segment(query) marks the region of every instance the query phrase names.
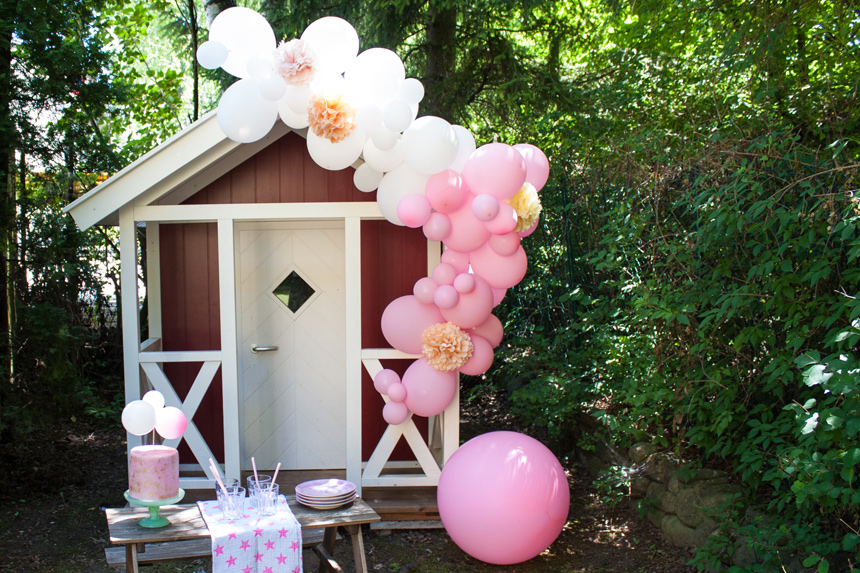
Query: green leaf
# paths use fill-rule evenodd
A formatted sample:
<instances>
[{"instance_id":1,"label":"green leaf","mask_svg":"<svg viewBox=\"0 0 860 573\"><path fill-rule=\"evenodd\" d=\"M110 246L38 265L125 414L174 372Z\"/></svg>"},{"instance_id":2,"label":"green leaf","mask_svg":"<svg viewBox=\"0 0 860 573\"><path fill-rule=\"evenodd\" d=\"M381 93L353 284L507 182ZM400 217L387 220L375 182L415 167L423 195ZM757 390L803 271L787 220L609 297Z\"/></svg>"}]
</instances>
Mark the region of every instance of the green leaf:
<instances>
[{"instance_id":1,"label":"green leaf","mask_svg":"<svg viewBox=\"0 0 860 573\"><path fill-rule=\"evenodd\" d=\"M842 540L841 546L843 551L853 551L857 546L860 541L860 537L855 533L847 533Z\"/></svg>"},{"instance_id":2,"label":"green leaf","mask_svg":"<svg viewBox=\"0 0 860 573\"><path fill-rule=\"evenodd\" d=\"M816 555L810 555L810 556L803 560L803 566L806 567L810 567L820 560L820 557Z\"/></svg>"},{"instance_id":3,"label":"green leaf","mask_svg":"<svg viewBox=\"0 0 860 573\"><path fill-rule=\"evenodd\" d=\"M860 462L860 448L855 448L850 449L846 452L843 458L843 463L850 466L857 465L858 462Z\"/></svg>"}]
</instances>

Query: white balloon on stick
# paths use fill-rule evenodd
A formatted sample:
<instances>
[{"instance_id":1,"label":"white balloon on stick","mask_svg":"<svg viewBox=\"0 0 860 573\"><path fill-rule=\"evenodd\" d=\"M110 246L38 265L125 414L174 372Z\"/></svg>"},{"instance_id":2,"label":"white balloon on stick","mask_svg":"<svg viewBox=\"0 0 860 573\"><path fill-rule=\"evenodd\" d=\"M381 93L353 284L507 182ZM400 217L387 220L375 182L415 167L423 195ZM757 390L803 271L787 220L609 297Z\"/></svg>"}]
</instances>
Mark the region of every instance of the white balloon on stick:
<instances>
[{"instance_id":1,"label":"white balloon on stick","mask_svg":"<svg viewBox=\"0 0 860 573\"><path fill-rule=\"evenodd\" d=\"M320 71L341 74L347 69L356 58L359 48L359 37L353 26L347 21L337 17L330 16L319 19L311 23L301 35L301 39L309 45L313 54L315 65Z\"/></svg>"},{"instance_id":2,"label":"white balloon on stick","mask_svg":"<svg viewBox=\"0 0 860 573\"><path fill-rule=\"evenodd\" d=\"M153 409L159 410L165 406L165 399L162 393L156 390L150 390L143 395L142 400L152 405Z\"/></svg>"},{"instance_id":3,"label":"white balloon on stick","mask_svg":"<svg viewBox=\"0 0 860 573\"><path fill-rule=\"evenodd\" d=\"M217 116L219 125L224 133L231 139L240 143L248 143L256 141L268 134L278 117L278 102L267 100L260 94L256 80L248 79L242 79L229 86L222 96L217 109Z\"/></svg>"},{"instance_id":4,"label":"white balloon on stick","mask_svg":"<svg viewBox=\"0 0 860 573\"><path fill-rule=\"evenodd\" d=\"M264 17L252 9L241 7L233 7L223 11L213 20L209 33L209 40L223 44L228 49L228 56L220 66L231 75L241 78L249 77L247 66L248 60L255 54L270 54L276 47L276 40L273 30Z\"/></svg>"},{"instance_id":5,"label":"white balloon on stick","mask_svg":"<svg viewBox=\"0 0 860 573\"><path fill-rule=\"evenodd\" d=\"M140 436L149 433L154 429L156 420L156 411L151 404L142 400L135 400L128 403L124 408L121 415L122 424L129 433Z\"/></svg>"}]
</instances>

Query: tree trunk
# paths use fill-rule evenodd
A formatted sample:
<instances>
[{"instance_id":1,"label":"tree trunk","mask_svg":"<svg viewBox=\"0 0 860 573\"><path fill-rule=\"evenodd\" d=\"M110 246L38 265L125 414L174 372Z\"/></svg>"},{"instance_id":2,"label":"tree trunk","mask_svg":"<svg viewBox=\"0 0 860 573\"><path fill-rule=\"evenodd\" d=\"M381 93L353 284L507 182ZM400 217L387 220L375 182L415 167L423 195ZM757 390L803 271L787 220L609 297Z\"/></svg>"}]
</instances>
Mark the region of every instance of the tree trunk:
<instances>
[{"instance_id":1,"label":"tree trunk","mask_svg":"<svg viewBox=\"0 0 860 573\"><path fill-rule=\"evenodd\" d=\"M199 66L196 55L198 47L198 33L197 18L195 0L188 0L191 35L191 54L193 81L193 116L192 121L196 121L199 116Z\"/></svg>"},{"instance_id":2,"label":"tree trunk","mask_svg":"<svg viewBox=\"0 0 860 573\"><path fill-rule=\"evenodd\" d=\"M12 116L12 101L15 96L12 81L12 42L17 16L18 2L14 0L4 0L0 5L0 384L3 388L0 392L0 413L5 403L5 399L12 379L11 374L10 312L8 283L9 277L9 238L15 227L14 207L15 187L14 176L14 152L17 140L14 120ZM0 415L0 430L5 425Z\"/></svg>"},{"instance_id":3,"label":"tree trunk","mask_svg":"<svg viewBox=\"0 0 860 573\"><path fill-rule=\"evenodd\" d=\"M219 13L231 7L237 6L235 0L204 0L204 7L207 19L207 24L210 28L213 20Z\"/></svg>"},{"instance_id":4,"label":"tree trunk","mask_svg":"<svg viewBox=\"0 0 860 573\"><path fill-rule=\"evenodd\" d=\"M446 88L445 83L448 75L455 70L456 58L455 42L456 36L457 13L453 5L439 0L431 0L428 10L427 41L427 53L426 74L424 79L426 96L424 101L426 113L452 120L451 113L454 103Z\"/></svg>"}]
</instances>

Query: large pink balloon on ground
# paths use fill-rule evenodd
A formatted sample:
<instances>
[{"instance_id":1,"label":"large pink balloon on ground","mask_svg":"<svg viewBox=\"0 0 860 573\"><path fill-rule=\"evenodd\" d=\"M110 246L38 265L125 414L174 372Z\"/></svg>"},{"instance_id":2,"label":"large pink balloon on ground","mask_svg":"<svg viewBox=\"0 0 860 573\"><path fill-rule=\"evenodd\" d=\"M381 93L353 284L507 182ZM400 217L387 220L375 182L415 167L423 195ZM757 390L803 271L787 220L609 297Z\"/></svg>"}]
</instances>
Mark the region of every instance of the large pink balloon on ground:
<instances>
[{"instance_id":1,"label":"large pink balloon on ground","mask_svg":"<svg viewBox=\"0 0 860 573\"><path fill-rule=\"evenodd\" d=\"M473 557L491 564L508 565L529 560L547 549L559 535L567 519L570 502L570 494L567 478L559 462L545 446L533 438L518 433L502 431L484 434L470 440L456 451L444 466L437 489L437 500L442 523L454 542L464 551Z\"/></svg>"},{"instance_id":2,"label":"large pink balloon on ground","mask_svg":"<svg viewBox=\"0 0 860 573\"><path fill-rule=\"evenodd\" d=\"M423 304L413 295L407 295L394 300L386 307L381 319L382 332L386 339L395 349L412 354L420 354L422 350L422 344L421 335L428 326L446 321L435 305Z\"/></svg>"},{"instance_id":3,"label":"large pink balloon on ground","mask_svg":"<svg viewBox=\"0 0 860 573\"><path fill-rule=\"evenodd\" d=\"M402 383L406 388L407 393L405 403L409 410L418 415L428 417L442 413L452 401L458 388L458 380L456 371L443 372L435 369L422 357L414 362L406 371L402 378Z\"/></svg>"}]
</instances>

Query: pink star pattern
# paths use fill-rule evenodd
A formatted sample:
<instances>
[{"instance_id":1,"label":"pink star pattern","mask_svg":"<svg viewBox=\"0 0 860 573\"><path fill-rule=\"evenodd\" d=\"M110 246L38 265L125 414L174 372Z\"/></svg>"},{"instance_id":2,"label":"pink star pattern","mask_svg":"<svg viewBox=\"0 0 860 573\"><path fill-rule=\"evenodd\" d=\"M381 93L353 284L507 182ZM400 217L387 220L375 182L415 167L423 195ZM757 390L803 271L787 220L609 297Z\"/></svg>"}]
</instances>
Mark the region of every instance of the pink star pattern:
<instances>
[{"instance_id":1,"label":"pink star pattern","mask_svg":"<svg viewBox=\"0 0 860 573\"><path fill-rule=\"evenodd\" d=\"M236 539L236 535L237 535L235 531L233 532L231 532L228 536L228 540L231 540Z\"/></svg>"},{"instance_id":2,"label":"pink star pattern","mask_svg":"<svg viewBox=\"0 0 860 573\"><path fill-rule=\"evenodd\" d=\"M249 566L247 566L241 570L244 573L252 573L253 569ZM295 571L294 573L296 573Z\"/></svg>"},{"instance_id":3,"label":"pink star pattern","mask_svg":"<svg viewBox=\"0 0 860 573\"><path fill-rule=\"evenodd\" d=\"M241 543L241 549L245 550L249 549L250 543L250 541L248 540L243 540Z\"/></svg>"},{"instance_id":4,"label":"pink star pattern","mask_svg":"<svg viewBox=\"0 0 860 573\"><path fill-rule=\"evenodd\" d=\"M270 567L265 567L263 573L274 573L273 569Z\"/></svg>"},{"instance_id":5,"label":"pink star pattern","mask_svg":"<svg viewBox=\"0 0 860 573\"><path fill-rule=\"evenodd\" d=\"M292 541L291 545L291 549L294 551L297 551L299 547L299 545L297 541Z\"/></svg>"},{"instance_id":6,"label":"pink star pattern","mask_svg":"<svg viewBox=\"0 0 860 573\"><path fill-rule=\"evenodd\" d=\"M301 572L301 568L300 566L296 566L293 570L292 573L303 573Z\"/></svg>"},{"instance_id":7,"label":"pink star pattern","mask_svg":"<svg viewBox=\"0 0 860 573\"><path fill-rule=\"evenodd\" d=\"M279 530L279 537L284 538L286 538L289 531L285 528L281 528L283 529Z\"/></svg>"},{"instance_id":8,"label":"pink star pattern","mask_svg":"<svg viewBox=\"0 0 860 573\"><path fill-rule=\"evenodd\" d=\"M253 530L255 534L255 537L258 536L262 537L264 529L258 527Z\"/></svg>"},{"instance_id":9,"label":"pink star pattern","mask_svg":"<svg viewBox=\"0 0 860 573\"><path fill-rule=\"evenodd\" d=\"M217 545L213 552L214 552L215 555L223 555L224 546L221 545Z\"/></svg>"},{"instance_id":10,"label":"pink star pattern","mask_svg":"<svg viewBox=\"0 0 860 573\"><path fill-rule=\"evenodd\" d=\"M286 564L287 557L282 554L279 554L278 558L277 556L278 562L278 564Z\"/></svg>"},{"instance_id":11,"label":"pink star pattern","mask_svg":"<svg viewBox=\"0 0 860 573\"><path fill-rule=\"evenodd\" d=\"M270 540L265 543L265 545L267 550L271 550L274 549L275 542L271 540Z\"/></svg>"},{"instance_id":12,"label":"pink star pattern","mask_svg":"<svg viewBox=\"0 0 860 573\"><path fill-rule=\"evenodd\" d=\"M260 552L258 552L255 556L256 561L260 562L263 561L263 554Z\"/></svg>"},{"instance_id":13,"label":"pink star pattern","mask_svg":"<svg viewBox=\"0 0 860 573\"><path fill-rule=\"evenodd\" d=\"M236 557L234 556L230 556L227 560L228 567L236 564Z\"/></svg>"}]
</instances>

